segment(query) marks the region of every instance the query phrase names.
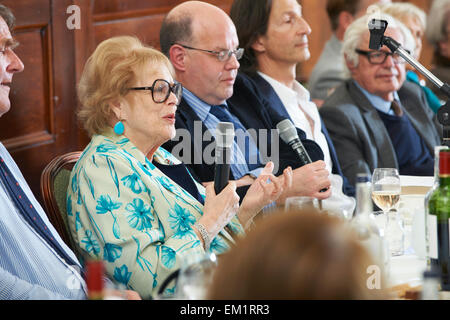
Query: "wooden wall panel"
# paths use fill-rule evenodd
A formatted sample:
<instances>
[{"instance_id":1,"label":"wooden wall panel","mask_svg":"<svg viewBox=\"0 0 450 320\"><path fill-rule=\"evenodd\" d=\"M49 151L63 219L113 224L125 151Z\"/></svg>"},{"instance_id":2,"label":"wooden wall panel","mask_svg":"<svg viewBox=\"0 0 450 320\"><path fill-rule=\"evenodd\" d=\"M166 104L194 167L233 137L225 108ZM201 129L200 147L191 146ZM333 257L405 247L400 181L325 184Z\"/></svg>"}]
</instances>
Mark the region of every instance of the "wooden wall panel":
<instances>
[{"instance_id":1,"label":"wooden wall panel","mask_svg":"<svg viewBox=\"0 0 450 320\"><path fill-rule=\"evenodd\" d=\"M66 8L73 2L69 0L36 0L20 1L6 0L1 3L12 9L16 17L16 28L14 34L21 44L15 51L24 63L25 67L24 71L14 76L10 94L11 102L11 110L1 118L0 127L0 140L8 149L18 164L36 196L40 199L39 185L40 175L43 169L52 158L59 154L78 148L76 138L78 133L74 113L75 90L74 71L74 55L73 38L71 32L66 26Z\"/></svg>"},{"instance_id":2,"label":"wooden wall panel","mask_svg":"<svg viewBox=\"0 0 450 320\"><path fill-rule=\"evenodd\" d=\"M95 43L97 44L104 40L114 36L125 35L133 35L138 37L139 39L147 44L159 49L159 35L160 27L166 13L159 13L148 16L133 18L128 18L121 20L115 20L111 22L94 23Z\"/></svg>"}]
</instances>

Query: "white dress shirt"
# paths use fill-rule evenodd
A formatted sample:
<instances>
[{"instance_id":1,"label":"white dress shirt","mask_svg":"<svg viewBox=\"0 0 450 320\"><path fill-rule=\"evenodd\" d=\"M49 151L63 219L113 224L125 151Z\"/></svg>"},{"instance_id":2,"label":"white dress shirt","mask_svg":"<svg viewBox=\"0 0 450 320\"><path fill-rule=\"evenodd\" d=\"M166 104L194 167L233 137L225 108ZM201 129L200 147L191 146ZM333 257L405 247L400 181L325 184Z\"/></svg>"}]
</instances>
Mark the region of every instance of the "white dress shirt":
<instances>
[{"instance_id":1,"label":"white dress shirt","mask_svg":"<svg viewBox=\"0 0 450 320\"><path fill-rule=\"evenodd\" d=\"M342 177L336 174L332 174L332 162L327 141L321 129L321 119L316 104L310 101L310 92L295 80L294 85L294 89L289 88L285 85L263 73L258 72L273 88L285 107L295 126L303 130L306 134L307 138L316 142L323 151L325 164L328 171L332 187L332 193L329 198L322 200L322 205L323 209L333 212L341 212L348 219L354 210L356 203L354 198L346 196L342 191ZM312 128L308 119L305 113L311 118L314 124L314 128Z\"/></svg>"},{"instance_id":2,"label":"white dress shirt","mask_svg":"<svg viewBox=\"0 0 450 320\"><path fill-rule=\"evenodd\" d=\"M309 91L302 86L299 82L295 81L293 89L263 73L258 72L272 87L275 91L285 107L295 126L303 130L306 134L307 138L316 142L322 150L324 154L324 158L327 168L330 173L332 172L332 162L327 141L321 130L321 121L317 106L314 102L310 101L310 96ZM306 113L311 118L314 124L314 128L312 128L305 114Z\"/></svg>"}]
</instances>

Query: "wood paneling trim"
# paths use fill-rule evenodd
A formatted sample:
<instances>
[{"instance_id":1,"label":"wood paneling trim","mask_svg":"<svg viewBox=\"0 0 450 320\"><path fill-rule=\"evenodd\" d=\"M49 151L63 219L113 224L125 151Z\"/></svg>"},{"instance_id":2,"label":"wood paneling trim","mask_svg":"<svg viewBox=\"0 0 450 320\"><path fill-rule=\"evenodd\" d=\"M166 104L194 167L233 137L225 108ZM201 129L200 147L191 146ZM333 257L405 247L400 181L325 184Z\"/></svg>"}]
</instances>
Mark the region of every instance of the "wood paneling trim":
<instances>
[{"instance_id":1,"label":"wood paneling trim","mask_svg":"<svg viewBox=\"0 0 450 320\"><path fill-rule=\"evenodd\" d=\"M136 10L109 13L97 14L93 15L94 24L98 24L102 22L108 22L106 23L114 22L118 20L123 20L131 18L145 17L154 15L158 15L162 13L166 13L170 11L173 7L161 7L159 8L155 8Z\"/></svg>"},{"instance_id":2,"label":"wood paneling trim","mask_svg":"<svg viewBox=\"0 0 450 320\"><path fill-rule=\"evenodd\" d=\"M46 131L42 131L40 132L36 132L29 134L25 135L4 140L2 142L7 149L12 153L20 151L28 148L43 144L55 142L55 136Z\"/></svg>"}]
</instances>

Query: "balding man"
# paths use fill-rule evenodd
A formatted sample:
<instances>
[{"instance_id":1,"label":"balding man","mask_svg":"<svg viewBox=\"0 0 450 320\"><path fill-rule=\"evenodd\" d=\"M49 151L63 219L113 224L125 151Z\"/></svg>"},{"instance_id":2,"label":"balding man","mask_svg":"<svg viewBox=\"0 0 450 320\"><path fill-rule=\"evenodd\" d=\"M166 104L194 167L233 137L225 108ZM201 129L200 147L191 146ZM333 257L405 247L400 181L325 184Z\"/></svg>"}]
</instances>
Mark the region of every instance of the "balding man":
<instances>
[{"instance_id":1,"label":"balding man","mask_svg":"<svg viewBox=\"0 0 450 320\"><path fill-rule=\"evenodd\" d=\"M259 133L260 128L266 131L275 128L281 116L268 110L267 103L259 94L258 90L248 78L238 74L239 62L243 52L239 45L234 24L224 11L210 4L198 1L189 1L181 4L170 11L162 24L160 39L162 51L169 57L175 69L177 80L182 83L184 88L183 95L176 117L177 134L181 128L190 131L192 156L190 160L190 166L197 177L203 182L213 181L214 177L214 164L206 162L202 155L211 142L203 139L206 131L214 132L218 122L225 121L234 123L238 142L240 134L247 134L249 127ZM287 166L296 168L293 173L293 186L286 191L283 198L293 195L311 196L321 199L329 197L330 191L318 192L330 186L327 170L322 160L297 168L300 164L292 150L277 137L279 159L273 159L279 175ZM233 146L234 156L231 166L231 176L240 187L250 184L261 169L263 160L260 151L263 148L270 151L271 143L250 136L244 146L235 142ZM323 154L317 144L305 139L304 133L299 130L300 136L313 161L323 158ZM164 146L175 154L176 141L172 141ZM186 164L190 159L183 159Z\"/></svg>"},{"instance_id":2,"label":"balding man","mask_svg":"<svg viewBox=\"0 0 450 320\"><path fill-rule=\"evenodd\" d=\"M349 26L344 36L343 49L348 73L351 78L338 87L332 95L326 99L320 111L322 117L333 141L345 176L354 184L358 173L372 173L376 167L398 168L400 175L433 175L434 165L434 146L440 144L442 131L432 110L428 107L424 93L416 83L405 82L405 61L384 46L378 51L369 50L369 39L368 22L371 16L363 16ZM390 16L382 14L380 18L389 22L385 34L403 44L408 31L405 26Z\"/></svg>"}]
</instances>

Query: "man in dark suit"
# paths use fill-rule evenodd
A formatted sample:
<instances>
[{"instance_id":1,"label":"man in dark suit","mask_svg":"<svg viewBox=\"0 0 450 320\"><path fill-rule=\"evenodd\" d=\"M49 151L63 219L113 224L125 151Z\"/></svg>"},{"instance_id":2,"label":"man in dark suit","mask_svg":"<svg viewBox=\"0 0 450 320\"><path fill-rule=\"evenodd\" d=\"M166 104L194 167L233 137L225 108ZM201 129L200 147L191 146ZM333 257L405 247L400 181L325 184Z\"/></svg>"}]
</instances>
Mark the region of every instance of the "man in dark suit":
<instances>
[{"instance_id":1,"label":"man in dark suit","mask_svg":"<svg viewBox=\"0 0 450 320\"><path fill-rule=\"evenodd\" d=\"M343 176L333 144L321 119L316 105L310 99L309 93L296 79L296 70L297 64L308 60L310 56L308 45L308 37L311 32L309 25L302 16L302 8L296 0L261 1L255 2L250 0L235 0L230 11L230 16L236 27L240 44L245 50L241 63L240 70L246 73L255 82L263 96L270 102L269 107L274 109L285 118L290 118L294 125L306 133L308 139L314 140L321 147L329 171L340 176L343 180L343 190L345 194L354 195L354 189ZM287 23L279 24L282 20L286 19ZM341 179L336 179L341 184Z\"/></svg>"},{"instance_id":2,"label":"man in dark suit","mask_svg":"<svg viewBox=\"0 0 450 320\"><path fill-rule=\"evenodd\" d=\"M405 61L384 46L380 51L369 50L369 33L367 25L371 16L364 16L352 23L347 30L344 38L343 51L347 67L352 79L345 82L325 101L320 111L335 145L344 174L354 183L357 173L363 172L372 173L375 168L380 167L398 168L400 175L433 175L434 161L434 146L439 145L442 137L442 130L435 116L428 106L424 95L416 84L405 82ZM381 19L387 20L389 25L385 33L400 43L405 43L407 31L401 23L386 15L382 15Z\"/></svg>"},{"instance_id":3,"label":"man in dark suit","mask_svg":"<svg viewBox=\"0 0 450 320\"><path fill-rule=\"evenodd\" d=\"M213 131L219 121L233 122L238 136L238 130L246 132L249 128L258 133L256 139L247 139L244 147L234 142L233 149L235 157L231 167L231 175L239 187L251 184L261 169L267 153L261 151L270 149L278 153L279 161L272 159L279 168L277 175L288 166L295 168L299 166L296 156L278 137L272 142L265 141L257 131L264 128L269 140L271 136L267 129L275 129L276 123L282 119L280 115L267 109L267 103L260 97L256 87L247 79L237 74L239 66L238 60L242 55L242 50L238 48L238 42L235 28L231 20L224 11L210 4L198 1L189 1L179 5L170 11L163 22L160 35L161 49L170 59L175 69L177 81L182 83L184 88L183 97L178 109L176 120L177 132L189 133L191 145L191 159L183 158L200 180L204 182L212 181L214 177L214 168L213 161L205 161L205 152L210 151L211 141L205 141L204 133ZM293 170L293 185L283 196L302 195L324 199L330 195L330 191L318 192L330 185L324 161L320 160ZM323 153L314 142L304 140L304 144L313 160L323 159ZM173 141L163 146L176 155L180 156L176 141ZM301 132L301 138L305 138Z\"/></svg>"}]
</instances>

